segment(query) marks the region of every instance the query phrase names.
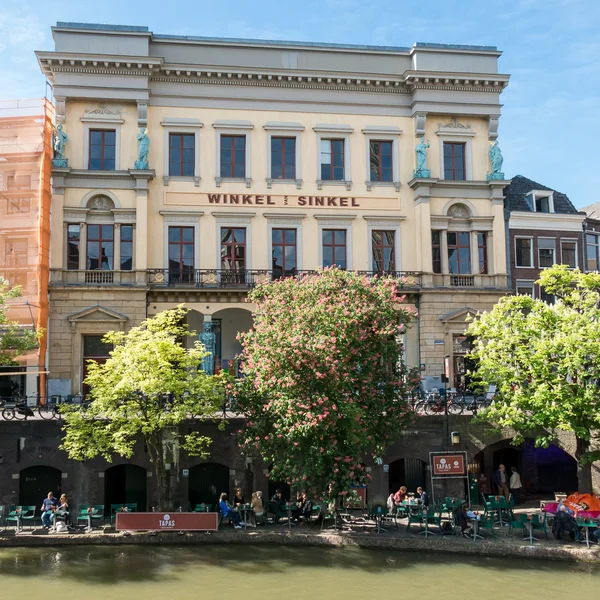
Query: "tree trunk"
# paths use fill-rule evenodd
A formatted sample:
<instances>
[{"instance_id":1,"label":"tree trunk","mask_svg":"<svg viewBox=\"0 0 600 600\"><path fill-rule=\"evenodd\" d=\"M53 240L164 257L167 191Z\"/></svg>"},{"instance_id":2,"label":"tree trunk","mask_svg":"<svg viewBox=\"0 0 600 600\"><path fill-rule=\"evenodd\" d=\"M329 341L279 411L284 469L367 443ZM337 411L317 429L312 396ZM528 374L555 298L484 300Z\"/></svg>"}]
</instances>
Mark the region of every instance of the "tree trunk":
<instances>
[{"instance_id":1,"label":"tree trunk","mask_svg":"<svg viewBox=\"0 0 600 600\"><path fill-rule=\"evenodd\" d=\"M171 469L167 471L165 464L163 453L163 441L161 432L154 435L151 440L147 440L147 445L151 461L154 466L154 470L157 484L158 500L157 511L174 511L174 505L172 495L172 478L171 474L173 465L170 465Z\"/></svg>"},{"instance_id":2,"label":"tree trunk","mask_svg":"<svg viewBox=\"0 0 600 600\"><path fill-rule=\"evenodd\" d=\"M578 492L581 493L592 493L592 463L583 463L581 457L589 451L590 445L589 441L577 438L576 445L576 451L575 456L577 460Z\"/></svg>"}]
</instances>

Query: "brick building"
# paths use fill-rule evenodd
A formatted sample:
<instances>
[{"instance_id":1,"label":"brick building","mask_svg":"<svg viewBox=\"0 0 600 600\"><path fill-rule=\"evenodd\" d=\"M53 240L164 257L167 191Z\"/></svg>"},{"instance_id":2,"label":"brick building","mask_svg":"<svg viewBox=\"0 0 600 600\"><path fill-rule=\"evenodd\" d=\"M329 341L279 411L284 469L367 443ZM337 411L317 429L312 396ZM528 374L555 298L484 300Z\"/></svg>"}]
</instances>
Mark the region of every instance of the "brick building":
<instances>
[{"instance_id":1,"label":"brick building","mask_svg":"<svg viewBox=\"0 0 600 600\"><path fill-rule=\"evenodd\" d=\"M585 219L585 213L578 211L565 194L558 192L518 174L504 190L507 225L507 259L509 266L509 285L514 293L525 294L552 301L535 283L539 276L541 270L556 264L565 264L575 268L584 268L583 224Z\"/></svg>"}]
</instances>

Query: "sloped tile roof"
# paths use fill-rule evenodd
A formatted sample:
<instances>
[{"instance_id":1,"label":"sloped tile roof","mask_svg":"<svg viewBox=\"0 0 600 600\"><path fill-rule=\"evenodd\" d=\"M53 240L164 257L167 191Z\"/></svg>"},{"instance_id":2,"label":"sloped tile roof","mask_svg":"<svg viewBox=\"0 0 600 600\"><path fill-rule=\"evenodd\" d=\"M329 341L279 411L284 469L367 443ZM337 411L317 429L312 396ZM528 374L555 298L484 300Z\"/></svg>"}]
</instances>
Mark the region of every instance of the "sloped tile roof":
<instances>
[{"instance_id":1,"label":"sloped tile roof","mask_svg":"<svg viewBox=\"0 0 600 600\"><path fill-rule=\"evenodd\" d=\"M505 206L511 211L518 211L533 212L525 198L527 194L533 190L545 190L553 192L554 210L555 213L569 214L576 214L579 212L574 206L566 195L520 175L516 175L511 181L510 185L504 188L505 202Z\"/></svg>"}]
</instances>

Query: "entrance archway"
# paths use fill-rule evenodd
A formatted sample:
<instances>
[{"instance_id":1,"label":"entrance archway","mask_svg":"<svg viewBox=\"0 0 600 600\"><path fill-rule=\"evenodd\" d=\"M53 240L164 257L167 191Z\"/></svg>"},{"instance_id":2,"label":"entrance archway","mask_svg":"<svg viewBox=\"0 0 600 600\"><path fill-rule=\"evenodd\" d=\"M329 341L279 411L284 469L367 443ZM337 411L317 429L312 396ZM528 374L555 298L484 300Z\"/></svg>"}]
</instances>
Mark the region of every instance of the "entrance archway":
<instances>
[{"instance_id":1,"label":"entrance archway","mask_svg":"<svg viewBox=\"0 0 600 600\"><path fill-rule=\"evenodd\" d=\"M557 445L550 444L548 448L535 447L534 439L527 438L521 446L513 446L510 439L502 440L484 448L474 457L474 461L479 467L479 471L486 474L491 484L494 492L493 475L498 468L500 464L504 464L508 473L514 465L520 473L523 486L526 492L532 494L546 494L556 492L571 492L577 490L577 463L575 459Z\"/></svg>"},{"instance_id":2,"label":"entrance archway","mask_svg":"<svg viewBox=\"0 0 600 600\"><path fill-rule=\"evenodd\" d=\"M39 465L41 466L34 466L21 470L19 481L19 504L25 506L35 506L37 511L50 490L58 499L61 493L61 470L52 467Z\"/></svg>"},{"instance_id":3,"label":"entrance archway","mask_svg":"<svg viewBox=\"0 0 600 600\"><path fill-rule=\"evenodd\" d=\"M394 461L389 464L389 493L396 492L402 486L406 486L408 491L415 492L416 488L420 486L427 490L429 486L428 485L426 473L426 463L420 459L412 458L403 458Z\"/></svg>"},{"instance_id":4,"label":"entrance archway","mask_svg":"<svg viewBox=\"0 0 600 600\"><path fill-rule=\"evenodd\" d=\"M110 514L111 505L136 503L138 512L145 512L147 509L147 471L142 467L130 464L123 464L111 467L105 470L104 481L105 479L105 510L107 515Z\"/></svg>"},{"instance_id":5,"label":"entrance archway","mask_svg":"<svg viewBox=\"0 0 600 600\"><path fill-rule=\"evenodd\" d=\"M229 469L227 466L217 463L203 463L190 468L189 473L189 488L188 497L190 505L192 509L198 504L203 503L212 505L213 510L218 503L220 494L224 492L230 496L230 484Z\"/></svg>"}]
</instances>

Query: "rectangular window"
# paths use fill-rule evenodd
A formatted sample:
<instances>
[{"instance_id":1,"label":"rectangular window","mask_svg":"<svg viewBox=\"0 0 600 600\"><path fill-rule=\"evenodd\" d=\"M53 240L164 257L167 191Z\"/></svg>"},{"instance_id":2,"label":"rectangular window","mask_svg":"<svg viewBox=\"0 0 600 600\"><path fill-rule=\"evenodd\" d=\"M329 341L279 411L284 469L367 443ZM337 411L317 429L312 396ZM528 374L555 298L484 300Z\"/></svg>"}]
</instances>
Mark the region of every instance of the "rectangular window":
<instances>
[{"instance_id":1,"label":"rectangular window","mask_svg":"<svg viewBox=\"0 0 600 600\"><path fill-rule=\"evenodd\" d=\"M586 234L587 254L587 271L596 271L600 270L599 236L595 234Z\"/></svg>"},{"instance_id":2,"label":"rectangular window","mask_svg":"<svg viewBox=\"0 0 600 600\"><path fill-rule=\"evenodd\" d=\"M515 238L515 263L516 267L533 267L532 246L532 238Z\"/></svg>"},{"instance_id":3,"label":"rectangular window","mask_svg":"<svg viewBox=\"0 0 600 600\"><path fill-rule=\"evenodd\" d=\"M483 232L477 232L478 248L479 270L479 274L488 274L487 255L487 234Z\"/></svg>"},{"instance_id":4,"label":"rectangular window","mask_svg":"<svg viewBox=\"0 0 600 600\"><path fill-rule=\"evenodd\" d=\"M114 242L114 230L113 225L87 225L87 270L113 270Z\"/></svg>"},{"instance_id":5,"label":"rectangular window","mask_svg":"<svg viewBox=\"0 0 600 600\"><path fill-rule=\"evenodd\" d=\"M571 268L577 268L577 245L576 241L568 240L561 240L561 264L567 265Z\"/></svg>"},{"instance_id":6,"label":"rectangular window","mask_svg":"<svg viewBox=\"0 0 600 600\"><path fill-rule=\"evenodd\" d=\"M321 180L326 181L345 181L344 162L344 139L322 139L321 142L320 152Z\"/></svg>"},{"instance_id":7,"label":"rectangular window","mask_svg":"<svg viewBox=\"0 0 600 600\"><path fill-rule=\"evenodd\" d=\"M395 231L372 230L372 271L378 273L390 273L395 272L396 268L395 259Z\"/></svg>"},{"instance_id":8,"label":"rectangular window","mask_svg":"<svg viewBox=\"0 0 600 600\"><path fill-rule=\"evenodd\" d=\"M432 250L433 272L440 274L442 273L441 258L441 231L432 231Z\"/></svg>"},{"instance_id":9,"label":"rectangular window","mask_svg":"<svg viewBox=\"0 0 600 600\"><path fill-rule=\"evenodd\" d=\"M115 170L116 150L116 130L90 130L89 135L89 164L88 168L91 170Z\"/></svg>"},{"instance_id":10,"label":"rectangular window","mask_svg":"<svg viewBox=\"0 0 600 600\"><path fill-rule=\"evenodd\" d=\"M296 137L271 137L271 179L296 179Z\"/></svg>"},{"instance_id":11,"label":"rectangular window","mask_svg":"<svg viewBox=\"0 0 600 600\"><path fill-rule=\"evenodd\" d=\"M221 135L220 142L220 176L226 178L246 178L246 136Z\"/></svg>"},{"instance_id":12,"label":"rectangular window","mask_svg":"<svg viewBox=\"0 0 600 600\"><path fill-rule=\"evenodd\" d=\"M12 199L6 199L7 205L7 213L9 214L26 213L30 212L30 198Z\"/></svg>"},{"instance_id":13,"label":"rectangular window","mask_svg":"<svg viewBox=\"0 0 600 600\"><path fill-rule=\"evenodd\" d=\"M194 176L195 168L195 134L183 134L169 133L169 176Z\"/></svg>"},{"instance_id":14,"label":"rectangular window","mask_svg":"<svg viewBox=\"0 0 600 600\"><path fill-rule=\"evenodd\" d=\"M133 225L121 225L120 230L120 270L132 270L133 260Z\"/></svg>"},{"instance_id":15,"label":"rectangular window","mask_svg":"<svg viewBox=\"0 0 600 600\"><path fill-rule=\"evenodd\" d=\"M540 300L548 304L554 304L556 299L555 300L555 296L550 294L546 293L544 289L540 287Z\"/></svg>"},{"instance_id":16,"label":"rectangular window","mask_svg":"<svg viewBox=\"0 0 600 600\"><path fill-rule=\"evenodd\" d=\"M534 281L521 281L517 280L516 285L516 293L519 295L525 295L530 296L534 298Z\"/></svg>"},{"instance_id":17,"label":"rectangular window","mask_svg":"<svg viewBox=\"0 0 600 600\"><path fill-rule=\"evenodd\" d=\"M24 267L28 266L28 243L26 238L20 239L7 239L5 243L5 266L14 267Z\"/></svg>"},{"instance_id":18,"label":"rectangular window","mask_svg":"<svg viewBox=\"0 0 600 600\"><path fill-rule=\"evenodd\" d=\"M450 274L471 274L470 244L470 232L447 232L448 248L448 262Z\"/></svg>"},{"instance_id":19,"label":"rectangular window","mask_svg":"<svg viewBox=\"0 0 600 600\"><path fill-rule=\"evenodd\" d=\"M221 269L229 271L240 272L244 272L246 268L246 228L242 227L238 228L229 228L223 227L221 230Z\"/></svg>"},{"instance_id":20,"label":"rectangular window","mask_svg":"<svg viewBox=\"0 0 600 600\"><path fill-rule=\"evenodd\" d=\"M537 212L550 213L550 204L549 197L537 197L536 195L535 202L535 211Z\"/></svg>"},{"instance_id":21,"label":"rectangular window","mask_svg":"<svg viewBox=\"0 0 600 600\"><path fill-rule=\"evenodd\" d=\"M80 226L76 224L71 224L67 226L67 270L79 270L80 241Z\"/></svg>"},{"instance_id":22,"label":"rectangular window","mask_svg":"<svg viewBox=\"0 0 600 600\"><path fill-rule=\"evenodd\" d=\"M82 382L86 379L89 365L88 363L90 360L99 364L104 364L108 359L113 348L112 344L108 344L103 341L103 336L93 335L83 335L83 349ZM85 395L89 394L90 387L84 383L83 386L83 394Z\"/></svg>"},{"instance_id":23,"label":"rectangular window","mask_svg":"<svg viewBox=\"0 0 600 600\"><path fill-rule=\"evenodd\" d=\"M540 269L545 268L552 267L555 262L556 240L547 238L538 238L538 251L539 267Z\"/></svg>"},{"instance_id":24,"label":"rectangular window","mask_svg":"<svg viewBox=\"0 0 600 600\"><path fill-rule=\"evenodd\" d=\"M324 229L322 232L322 237L323 267L327 267L336 266L342 269L346 269L346 230Z\"/></svg>"},{"instance_id":25,"label":"rectangular window","mask_svg":"<svg viewBox=\"0 0 600 600\"><path fill-rule=\"evenodd\" d=\"M273 277L275 278L293 275L297 272L297 233L296 229L292 229L272 228L272 261Z\"/></svg>"},{"instance_id":26,"label":"rectangular window","mask_svg":"<svg viewBox=\"0 0 600 600\"><path fill-rule=\"evenodd\" d=\"M168 249L169 257L169 281L172 283L194 283L195 232L194 227L174 226L169 226L169 233Z\"/></svg>"},{"instance_id":27,"label":"rectangular window","mask_svg":"<svg viewBox=\"0 0 600 600\"><path fill-rule=\"evenodd\" d=\"M466 144L463 142L443 142L444 164L444 180L466 180L466 165L465 154Z\"/></svg>"},{"instance_id":28,"label":"rectangular window","mask_svg":"<svg viewBox=\"0 0 600 600\"><path fill-rule=\"evenodd\" d=\"M392 141L370 141L370 181L375 182L392 182L393 178L392 155L393 145Z\"/></svg>"}]
</instances>

